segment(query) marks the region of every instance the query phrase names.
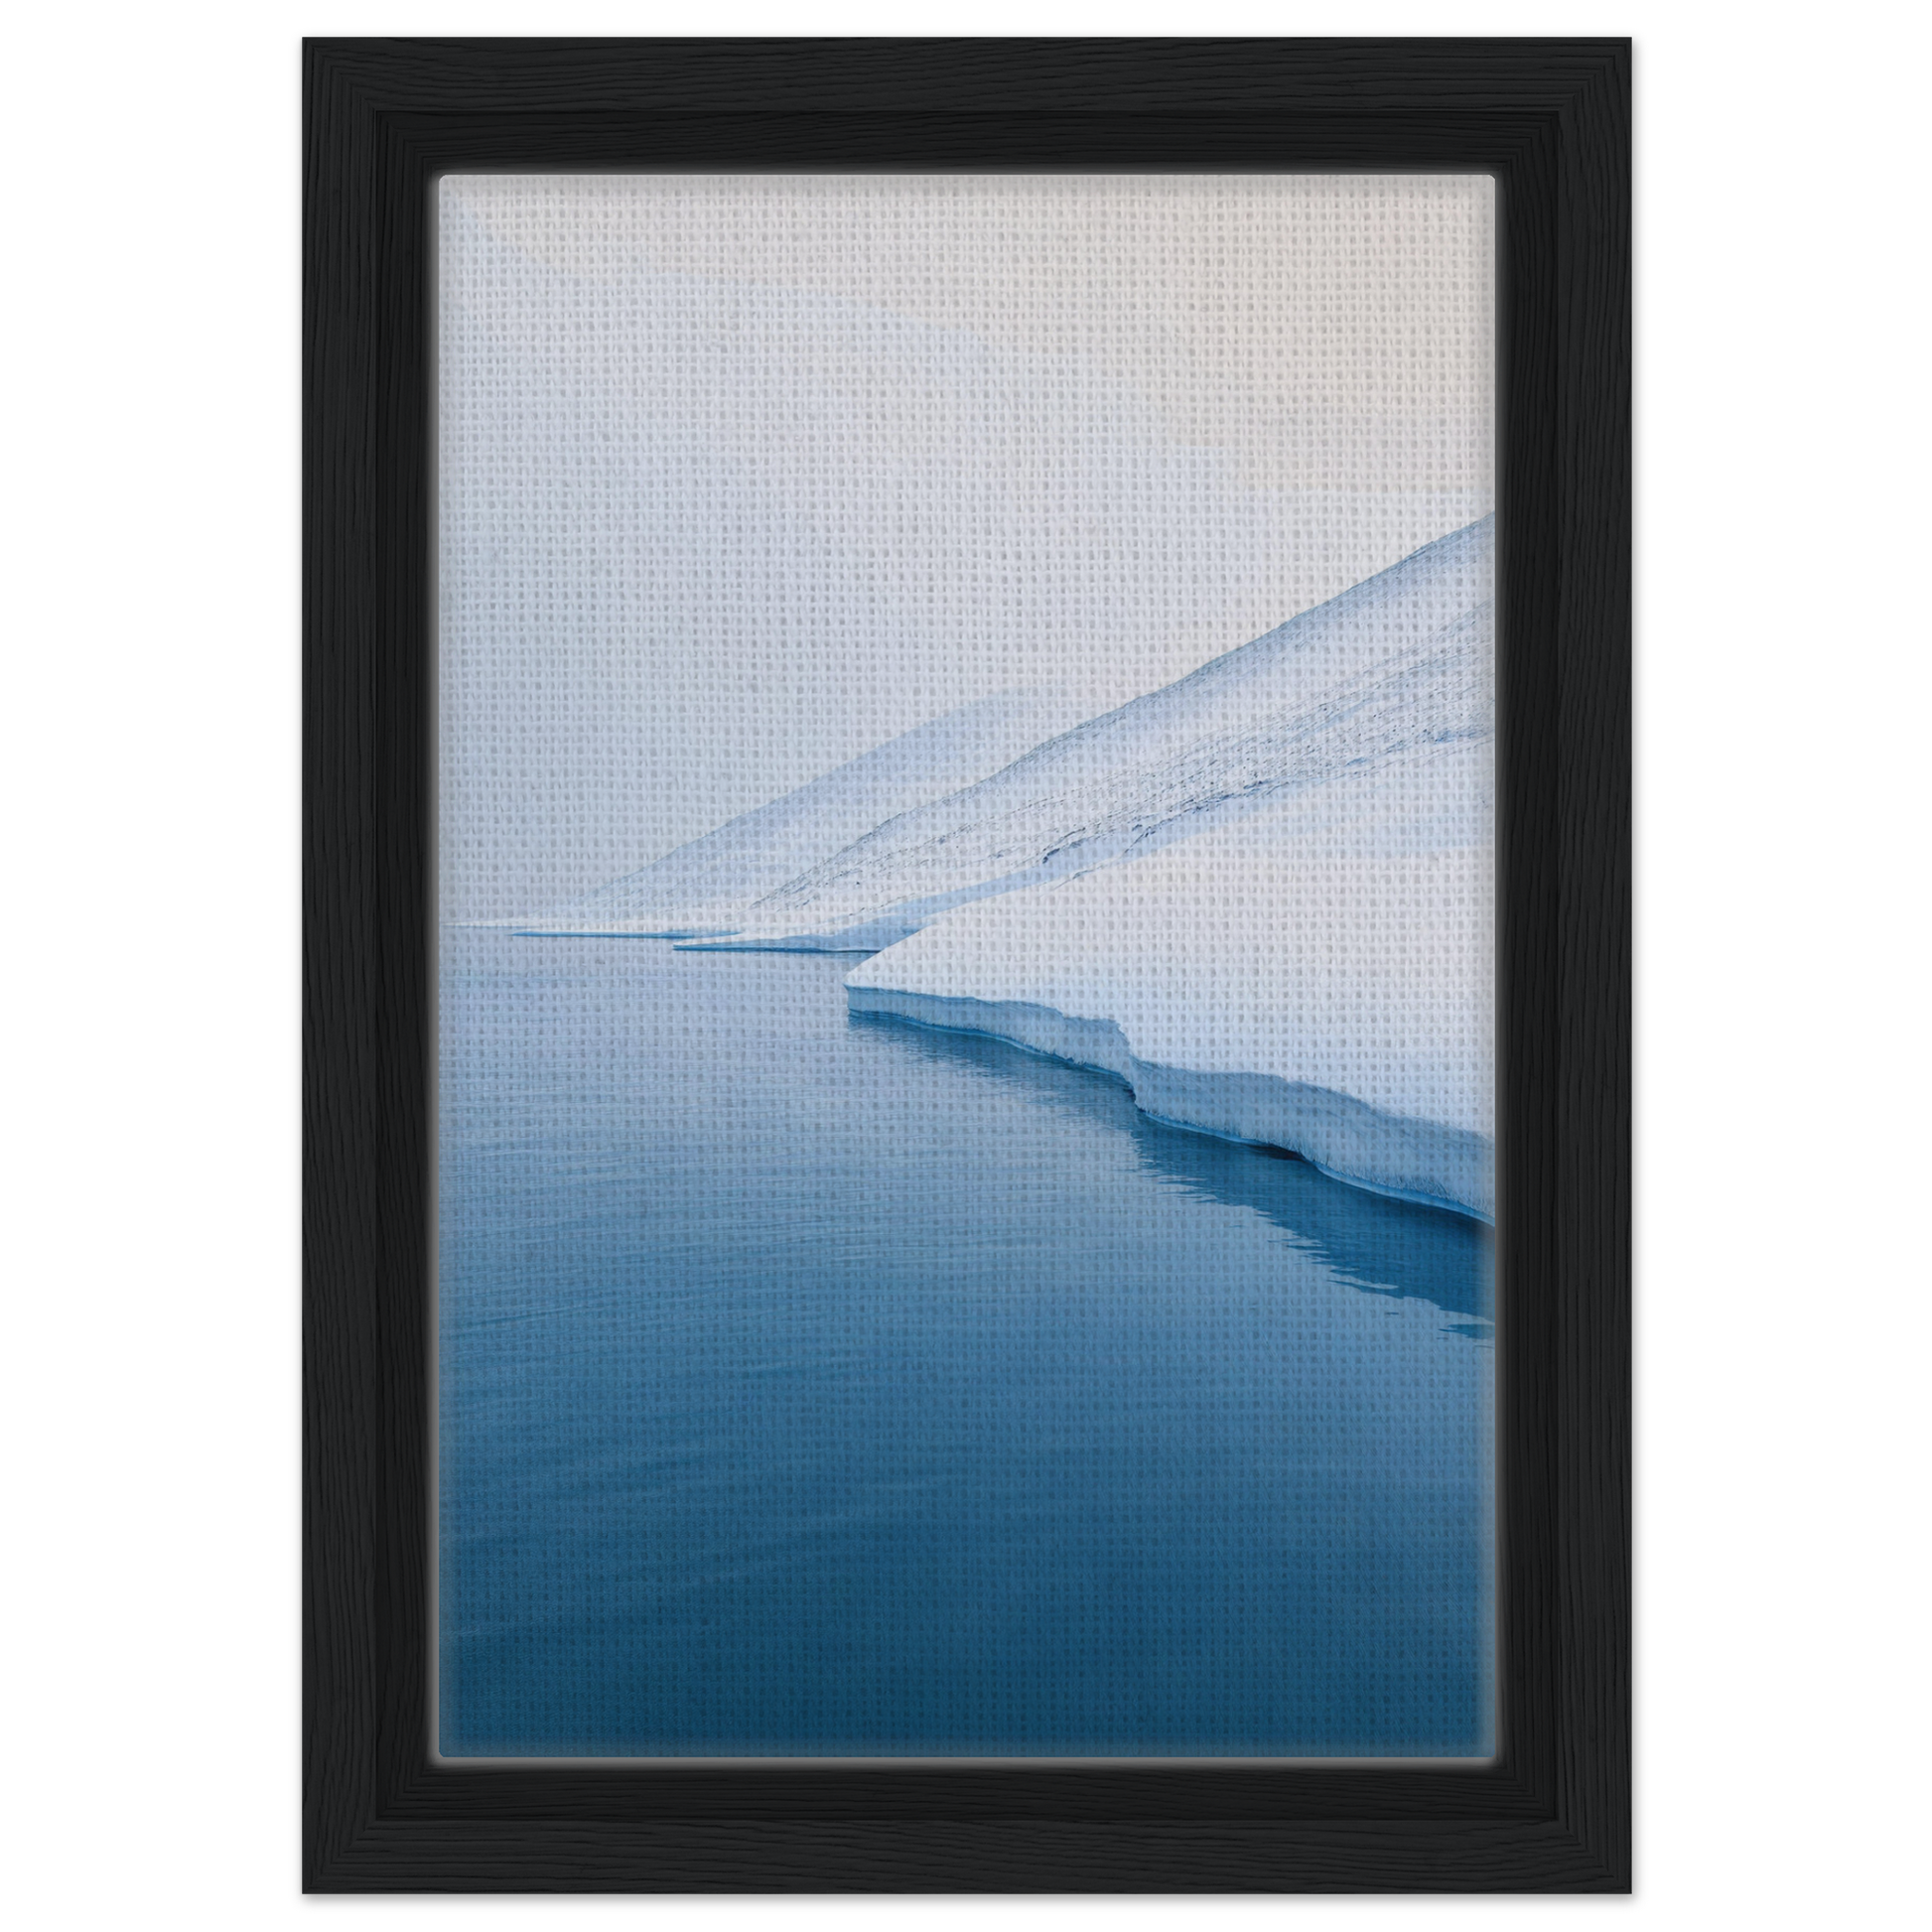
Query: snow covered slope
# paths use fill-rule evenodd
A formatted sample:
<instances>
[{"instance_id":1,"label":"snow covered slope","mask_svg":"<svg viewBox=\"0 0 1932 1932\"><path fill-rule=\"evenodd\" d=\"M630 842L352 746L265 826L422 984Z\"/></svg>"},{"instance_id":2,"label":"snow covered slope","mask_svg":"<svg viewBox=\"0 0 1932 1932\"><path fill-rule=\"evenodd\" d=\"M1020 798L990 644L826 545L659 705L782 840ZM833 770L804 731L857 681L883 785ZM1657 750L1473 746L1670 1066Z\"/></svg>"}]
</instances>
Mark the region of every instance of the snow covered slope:
<instances>
[{"instance_id":1,"label":"snow covered slope","mask_svg":"<svg viewBox=\"0 0 1932 1932\"><path fill-rule=\"evenodd\" d=\"M1068 721L1065 701L1053 695L1012 692L978 701L911 731L769 803L740 816L648 865L520 927L532 933L620 933L673 936L730 931L745 920L750 903L896 815L938 798L993 772Z\"/></svg>"},{"instance_id":2,"label":"snow covered slope","mask_svg":"<svg viewBox=\"0 0 1932 1932\"><path fill-rule=\"evenodd\" d=\"M852 1010L990 1034L1123 1077L1145 1111L1186 1127L1296 1151L1338 1177L1389 1192L1493 1216L1493 743L1486 739L1415 748L1375 766L1349 771L1262 812L1113 868L965 904L860 965L846 980Z\"/></svg>"},{"instance_id":3,"label":"snow covered slope","mask_svg":"<svg viewBox=\"0 0 1932 1932\"><path fill-rule=\"evenodd\" d=\"M900 814L765 892L728 944L886 946L949 907L1121 862L1237 821L1300 790L1422 749L1485 737L1493 721L1493 518L1484 518L1178 681L1044 743L983 781Z\"/></svg>"}]
</instances>

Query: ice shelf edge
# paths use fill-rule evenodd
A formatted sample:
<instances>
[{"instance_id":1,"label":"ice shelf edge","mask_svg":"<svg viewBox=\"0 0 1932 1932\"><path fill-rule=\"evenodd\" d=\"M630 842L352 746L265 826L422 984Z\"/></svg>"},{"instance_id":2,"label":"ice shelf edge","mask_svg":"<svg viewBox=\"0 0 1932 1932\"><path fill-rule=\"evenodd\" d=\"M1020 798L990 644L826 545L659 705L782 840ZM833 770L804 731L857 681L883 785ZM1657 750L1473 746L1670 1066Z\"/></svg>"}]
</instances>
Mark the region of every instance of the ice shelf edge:
<instances>
[{"instance_id":1,"label":"ice shelf edge","mask_svg":"<svg viewBox=\"0 0 1932 1932\"><path fill-rule=\"evenodd\" d=\"M994 1002L874 987L846 987L851 1012L900 1019L935 1030L982 1035L1123 1080L1141 1112L1168 1125L1249 1145L1284 1149L1300 1156L1339 1182L1460 1214L1494 1225L1494 1143L1465 1129L1385 1113L1347 1095L1262 1073L1203 1071L1166 1066L1138 1058L1115 1021L1068 1016L1049 1007L1023 1002Z\"/></svg>"}]
</instances>

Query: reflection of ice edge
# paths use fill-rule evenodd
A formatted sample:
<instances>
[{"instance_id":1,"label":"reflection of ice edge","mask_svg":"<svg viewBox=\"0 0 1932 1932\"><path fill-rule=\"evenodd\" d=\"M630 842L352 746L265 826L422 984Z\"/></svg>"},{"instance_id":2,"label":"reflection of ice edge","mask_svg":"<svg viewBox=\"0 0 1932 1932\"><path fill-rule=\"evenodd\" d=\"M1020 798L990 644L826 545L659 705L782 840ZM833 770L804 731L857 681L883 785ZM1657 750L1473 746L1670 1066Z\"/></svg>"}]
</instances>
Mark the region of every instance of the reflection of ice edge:
<instances>
[{"instance_id":1,"label":"reflection of ice edge","mask_svg":"<svg viewBox=\"0 0 1932 1932\"><path fill-rule=\"evenodd\" d=\"M847 986L852 1012L886 1015L942 1031L985 1035L1071 1064L1111 1074L1125 1082L1142 1112L1164 1124L1251 1146L1280 1148L1300 1155L1329 1177L1384 1195L1464 1214L1493 1225L1493 1146L1486 1137L1464 1130L1384 1113L1346 1095L1265 1074L1203 1071L1164 1066L1135 1057L1116 1022L1067 1016L1045 1006Z\"/></svg>"}]
</instances>

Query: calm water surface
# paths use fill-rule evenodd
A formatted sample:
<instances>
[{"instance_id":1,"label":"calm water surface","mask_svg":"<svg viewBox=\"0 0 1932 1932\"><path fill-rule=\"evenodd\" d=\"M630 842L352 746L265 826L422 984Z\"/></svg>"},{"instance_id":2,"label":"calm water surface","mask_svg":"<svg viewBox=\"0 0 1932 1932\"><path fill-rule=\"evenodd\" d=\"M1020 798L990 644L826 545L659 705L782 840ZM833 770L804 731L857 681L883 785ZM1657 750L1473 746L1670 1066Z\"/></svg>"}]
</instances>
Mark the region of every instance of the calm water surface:
<instances>
[{"instance_id":1,"label":"calm water surface","mask_svg":"<svg viewBox=\"0 0 1932 1932\"><path fill-rule=\"evenodd\" d=\"M847 1015L837 957L678 953L657 941L550 940L458 930L444 935L440 1216L441 1748L452 1755L1486 1755L1492 1747L1490 1234L1472 1221L1351 1190L1299 1164L1151 1123L1117 1082L991 1041Z\"/></svg>"}]
</instances>

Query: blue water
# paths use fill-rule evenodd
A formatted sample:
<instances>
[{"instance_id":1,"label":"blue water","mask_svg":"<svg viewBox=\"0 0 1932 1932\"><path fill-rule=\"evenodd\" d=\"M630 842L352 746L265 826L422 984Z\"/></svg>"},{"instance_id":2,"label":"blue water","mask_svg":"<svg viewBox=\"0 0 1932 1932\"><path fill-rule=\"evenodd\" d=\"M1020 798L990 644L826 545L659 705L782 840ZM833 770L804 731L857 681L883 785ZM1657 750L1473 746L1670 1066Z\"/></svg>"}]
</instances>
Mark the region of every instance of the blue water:
<instances>
[{"instance_id":1,"label":"blue water","mask_svg":"<svg viewBox=\"0 0 1932 1932\"><path fill-rule=\"evenodd\" d=\"M1486 1755L1492 1748L1491 1234L1472 1220L1347 1188L1306 1165L1150 1122L1117 1082L993 1041L846 1014L842 959L804 954L684 954L656 941L542 939L453 929L443 946L440 1254L440 1746L449 1755Z\"/></svg>"}]
</instances>

